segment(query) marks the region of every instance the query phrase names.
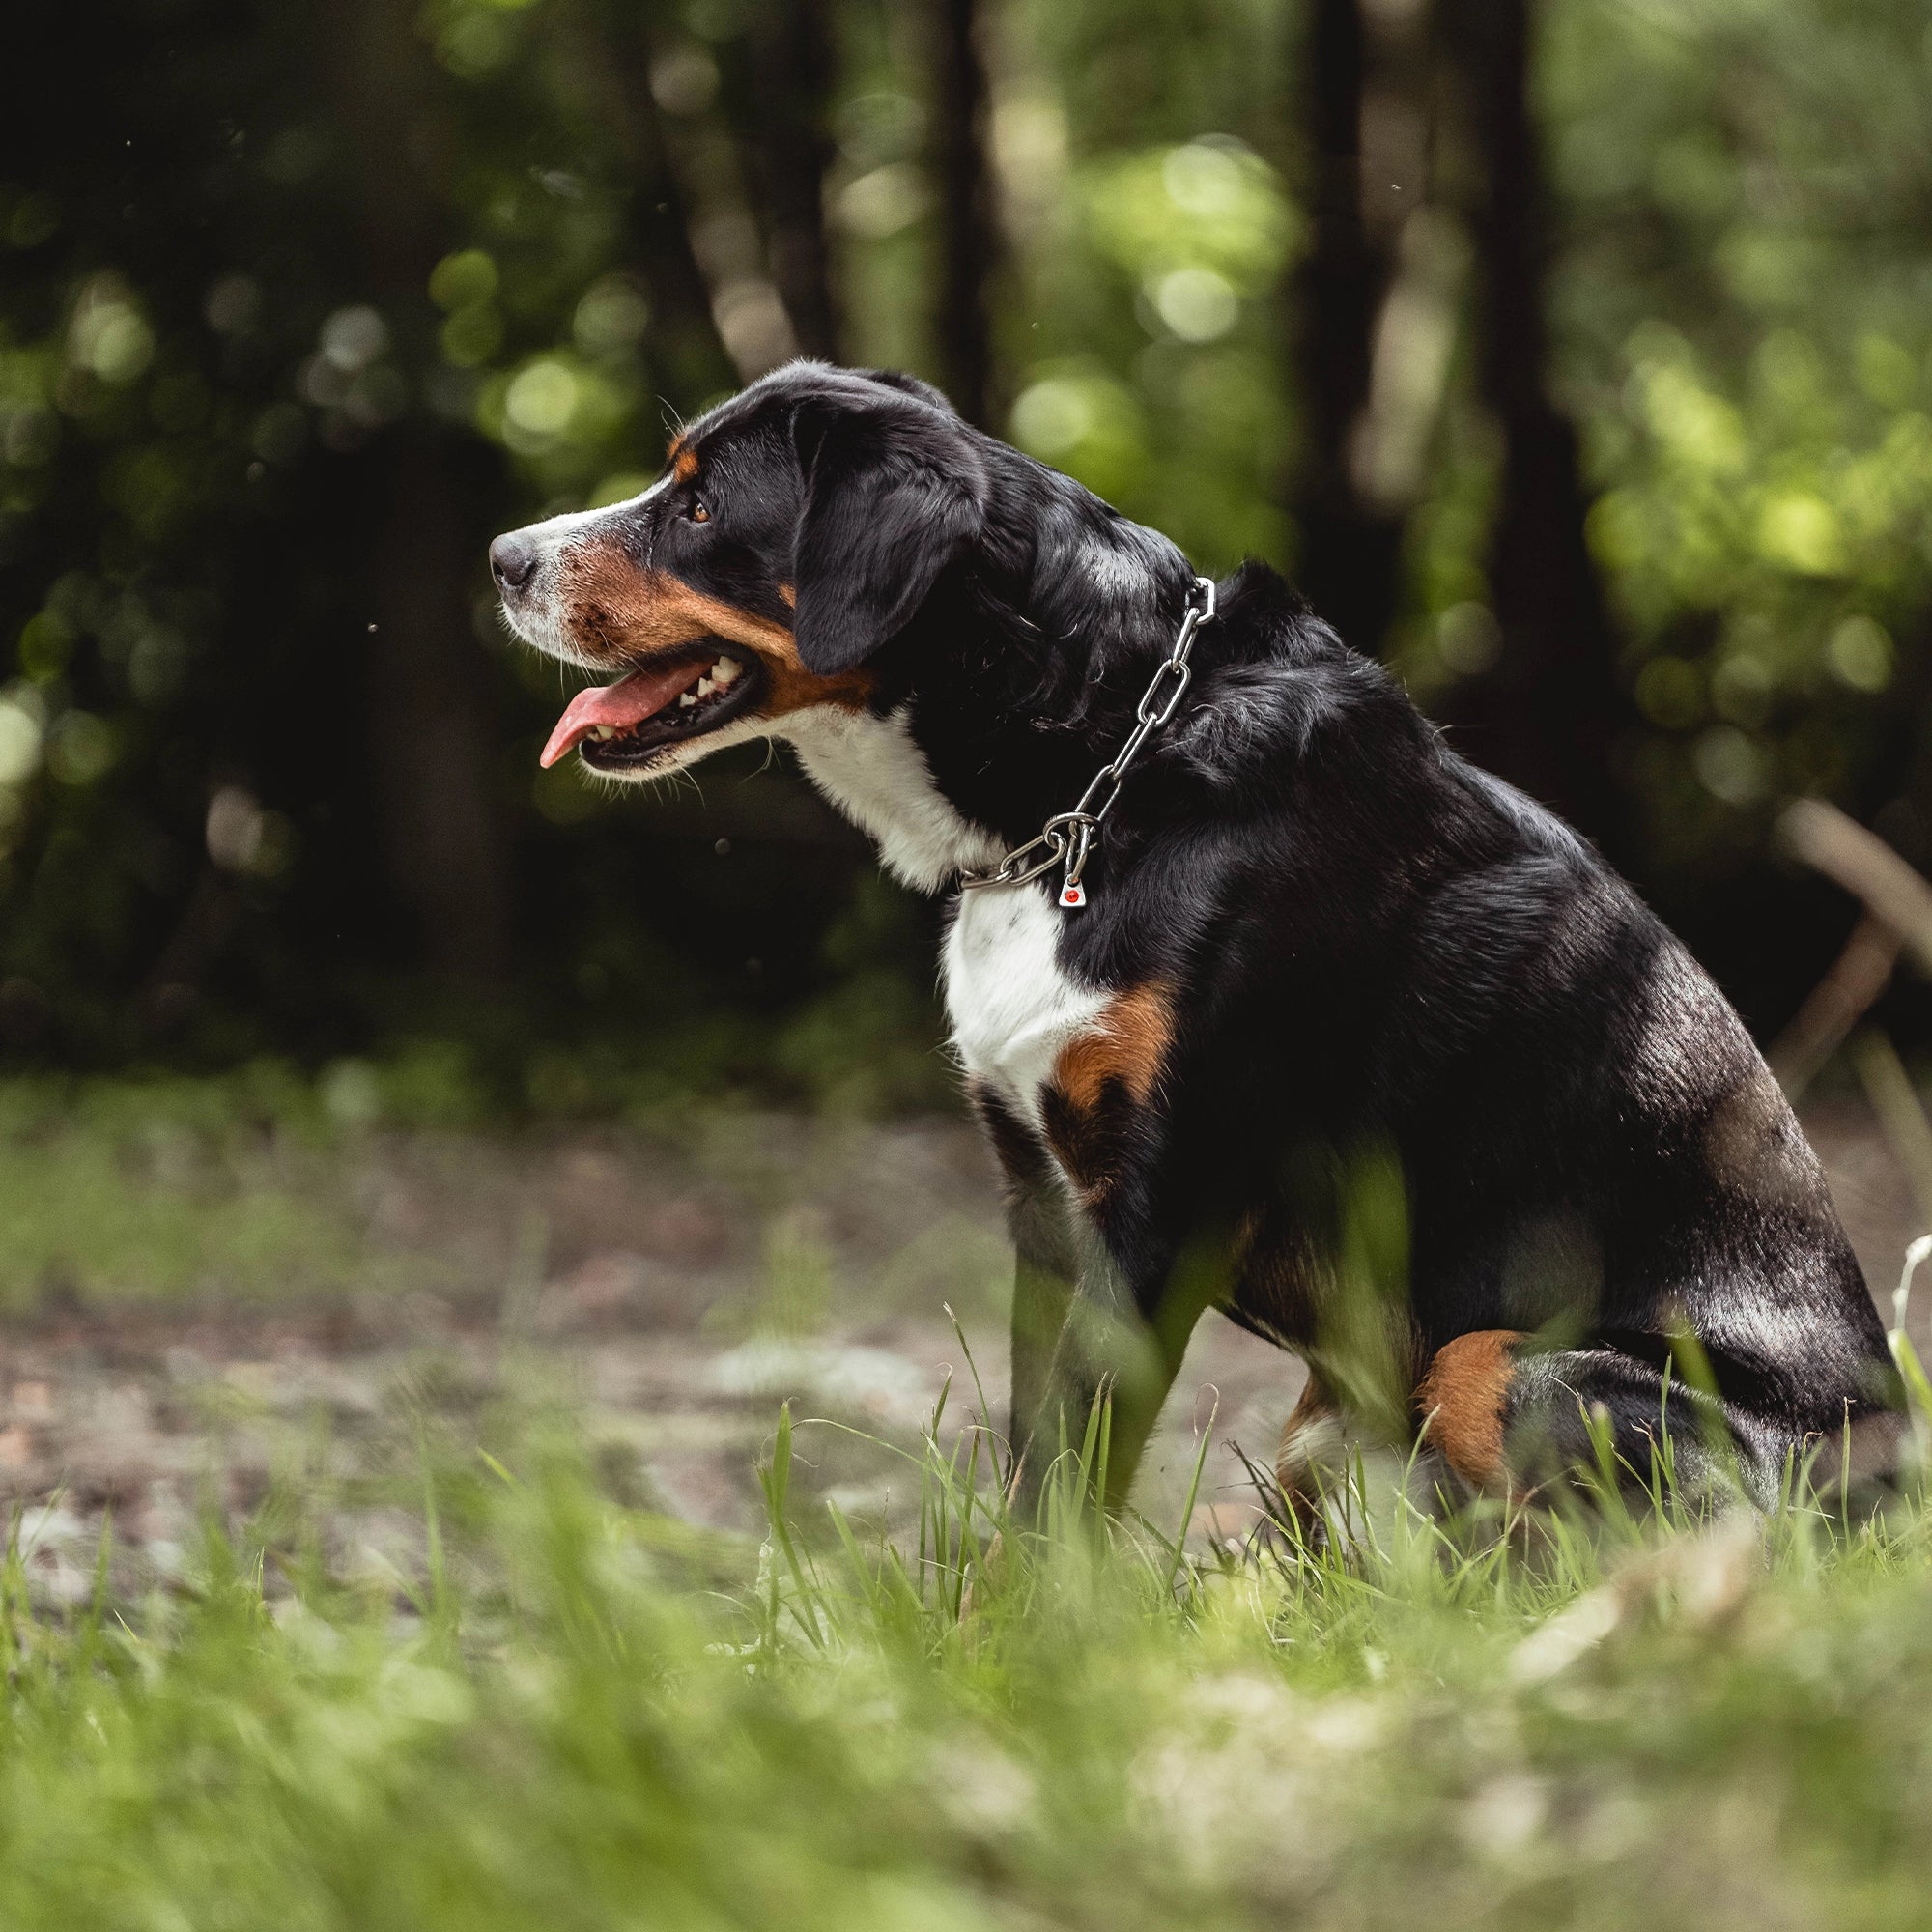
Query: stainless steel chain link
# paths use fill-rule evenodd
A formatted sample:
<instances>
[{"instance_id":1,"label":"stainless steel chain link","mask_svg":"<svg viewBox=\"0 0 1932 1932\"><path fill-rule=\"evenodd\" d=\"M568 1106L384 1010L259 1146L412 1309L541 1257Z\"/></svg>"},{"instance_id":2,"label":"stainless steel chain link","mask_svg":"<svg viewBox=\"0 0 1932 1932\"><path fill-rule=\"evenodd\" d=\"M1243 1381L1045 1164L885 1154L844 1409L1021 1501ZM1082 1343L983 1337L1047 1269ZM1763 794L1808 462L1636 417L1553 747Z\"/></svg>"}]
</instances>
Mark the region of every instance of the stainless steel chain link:
<instances>
[{"instance_id":1,"label":"stainless steel chain link","mask_svg":"<svg viewBox=\"0 0 1932 1932\"><path fill-rule=\"evenodd\" d=\"M962 872L958 881L962 890L1028 884L1064 862L1066 869L1056 899L1063 908L1078 909L1087 903L1081 876L1102 823L1118 798L1130 768L1151 735L1173 719L1191 682L1190 653L1197 631L1216 616L1216 589L1212 579L1195 578L1181 624L1169 656L1160 667L1137 707L1135 727L1118 753L1095 776L1075 807L1047 820L1038 836L1007 853L997 867L987 872Z\"/></svg>"}]
</instances>

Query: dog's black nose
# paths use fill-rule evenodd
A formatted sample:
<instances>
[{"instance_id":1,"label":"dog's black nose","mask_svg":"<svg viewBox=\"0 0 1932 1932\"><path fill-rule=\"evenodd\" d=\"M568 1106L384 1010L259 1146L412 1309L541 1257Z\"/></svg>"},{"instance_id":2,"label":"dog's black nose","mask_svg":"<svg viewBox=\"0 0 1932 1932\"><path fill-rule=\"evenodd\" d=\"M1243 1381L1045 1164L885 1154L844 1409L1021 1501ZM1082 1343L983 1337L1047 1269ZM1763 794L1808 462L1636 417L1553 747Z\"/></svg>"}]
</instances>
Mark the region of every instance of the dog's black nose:
<instances>
[{"instance_id":1,"label":"dog's black nose","mask_svg":"<svg viewBox=\"0 0 1932 1932\"><path fill-rule=\"evenodd\" d=\"M537 546L520 531L498 536L492 544L489 554L494 577L504 593L519 591L527 585L536 571L539 558Z\"/></svg>"}]
</instances>

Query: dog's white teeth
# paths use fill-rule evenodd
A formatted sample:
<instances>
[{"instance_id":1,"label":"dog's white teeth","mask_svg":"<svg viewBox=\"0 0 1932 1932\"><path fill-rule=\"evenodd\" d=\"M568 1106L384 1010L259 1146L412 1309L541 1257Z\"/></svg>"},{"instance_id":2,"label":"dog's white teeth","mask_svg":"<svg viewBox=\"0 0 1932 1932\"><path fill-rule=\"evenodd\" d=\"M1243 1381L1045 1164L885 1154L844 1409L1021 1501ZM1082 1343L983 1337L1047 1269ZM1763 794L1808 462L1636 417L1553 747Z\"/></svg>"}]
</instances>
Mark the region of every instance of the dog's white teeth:
<instances>
[{"instance_id":1,"label":"dog's white teeth","mask_svg":"<svg viewBox=\"0 0 1932 1932\"><path fill-rule=\"evenodd\" d=\"M613 738L617 735L615 727L605 724L598 724L591 729L590 736L598 742L606 742Z\"/></svg>"},{"instance_id":2,"label":"dog's white teeth","mask_svg":"<svg viewBox=\"0 0 1932 1932\"><path fill-rule=\"evenodd\" d=\"M701 677L696 686L696 694L700 698L713 694L717 687L710 677Z\"/></svg>"},{"instance_id":3,"label":"dog's white teeth","mask_svg":"<svg viewBox=\"0 0 1932 1932\"><path fill-rule=\"evenodd\" d=\"M693 708L696 702L696 696L691 692L687 691L680 696L679 702L679 708Z\"/></svg>"},{"instance_id":4,"label":"dog's white teeth","mask_svg":"<svg viewBox=\"0 0 1932 1932\"><path fill-rule=\"evenodd\" d=\"M735 661L722 658L712 666L710 675L713 682L719 689L733 683L741 673L741 668Z\"/></svg>"}]
</instances>

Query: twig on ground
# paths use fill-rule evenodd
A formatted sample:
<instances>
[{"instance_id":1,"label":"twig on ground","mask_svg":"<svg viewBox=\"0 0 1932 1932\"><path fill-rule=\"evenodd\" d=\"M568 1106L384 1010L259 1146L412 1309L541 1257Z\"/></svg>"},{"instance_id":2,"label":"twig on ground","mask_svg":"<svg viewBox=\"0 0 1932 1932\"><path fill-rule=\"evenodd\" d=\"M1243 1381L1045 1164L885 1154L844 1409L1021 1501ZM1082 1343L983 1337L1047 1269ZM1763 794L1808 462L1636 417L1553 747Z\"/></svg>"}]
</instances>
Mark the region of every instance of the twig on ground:
<instances>
[{"instance_id":1,"label":"twig on ground","mask_svg":"<svg viewBox=\"0 0 1932 1932\"><path fill-rule=\"evenodd\" d=\"M1770 1047L1767 1058L1787 1097L1796 1101L1889 985L1902 948L1898 934L1868 913L1856 924L1841 953Z\"/></svg>"},{"instance_id":2,"label":"twig on ground","mask_svg":"<svg viewBox=\"0 0 1932 1932\"><path fill-rule=\"evenodd\" d=\"M1882 1127L1907 1176L1922 1221L1932 1222L1932 1128L1909 1075L1889 1037L1875 1028L1861 1031L1850 1043L1849 1057Z\"/></svg>"},{"instance_id":3,"label":"twig on ground","mask_svg":"<svg viewBox=\"0 0 1932 1932\"><path fill-rule=\"evenodd\" d=\"M1769 1060L1787 1094L1796 1100L1885 990L1903 952L1920 972L1932 978L1932 885L1880 838L1825 801L1803 798L1789 806L1777 823L1776 840L1789 854L1833 881L1862 903L1865 911L1838 957L1770 1049Z\"/></svg>"}]
</instances>

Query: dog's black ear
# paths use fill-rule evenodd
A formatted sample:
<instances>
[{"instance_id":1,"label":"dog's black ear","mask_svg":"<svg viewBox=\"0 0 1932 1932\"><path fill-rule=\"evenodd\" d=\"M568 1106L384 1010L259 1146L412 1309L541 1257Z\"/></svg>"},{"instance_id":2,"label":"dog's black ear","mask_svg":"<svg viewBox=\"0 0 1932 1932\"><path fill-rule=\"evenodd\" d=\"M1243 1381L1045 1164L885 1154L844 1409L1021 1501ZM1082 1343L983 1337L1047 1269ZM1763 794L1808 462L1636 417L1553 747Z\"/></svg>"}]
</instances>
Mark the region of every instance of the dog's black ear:
<instances>
[{"instance_id":1,"label":"dog's black ear","mask_svg":"<svg viewBox=\"0 0 1932 1932\"><path fill-rule=\"evenodd\" d=\"M793 440L804 484L804 501L794 540L794 638L806 668L825 676L857 665L905 628L946 567L975 542L982 529L987 478L984 463L959 418L910 393L863 404L840 397L802 402L793 419Z\"/></svg>"}]
</instances>

